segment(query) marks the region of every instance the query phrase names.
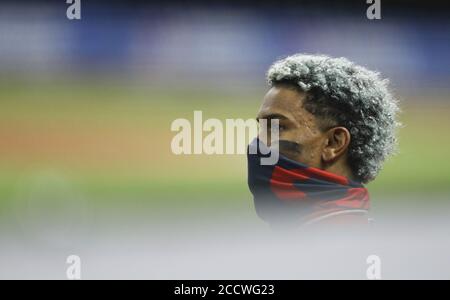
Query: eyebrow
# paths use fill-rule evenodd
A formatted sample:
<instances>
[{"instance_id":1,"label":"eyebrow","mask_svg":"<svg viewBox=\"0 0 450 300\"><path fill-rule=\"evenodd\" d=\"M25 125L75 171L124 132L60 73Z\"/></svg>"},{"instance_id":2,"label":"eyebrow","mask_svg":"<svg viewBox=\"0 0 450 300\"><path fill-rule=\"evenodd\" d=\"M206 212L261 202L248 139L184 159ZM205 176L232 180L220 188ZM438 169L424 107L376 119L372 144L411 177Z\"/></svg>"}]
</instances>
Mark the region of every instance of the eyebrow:
<instances>
[{"instance_id":1,"label":"eyebrow","mask_svg":"<svg viewBox=\"0 0 450 300\"><path fill-rule=\"evenodd\" d=\"M271 114L259 116L257 116L256 120L259 122L260 119L268 119L266 120L277 119L285 120L289 119L285 116L281 114L275 113L271 113Z\"/></svg>"}]
</instances>

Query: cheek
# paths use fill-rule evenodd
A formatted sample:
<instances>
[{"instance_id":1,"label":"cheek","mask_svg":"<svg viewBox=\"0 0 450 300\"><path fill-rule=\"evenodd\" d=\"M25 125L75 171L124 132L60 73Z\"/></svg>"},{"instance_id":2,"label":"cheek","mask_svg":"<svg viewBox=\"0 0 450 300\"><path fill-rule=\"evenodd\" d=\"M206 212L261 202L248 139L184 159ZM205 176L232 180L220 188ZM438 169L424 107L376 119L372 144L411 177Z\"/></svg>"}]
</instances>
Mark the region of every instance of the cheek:
<instances>
[{"instance_id":1,"label":"cheek","mask_svg":"<svg viewBox=\"0 0 450 300\"><path fill-rule=\"evenodd\" d=\"M305 144L305 150L303 154L304 155L304 159L308 161L310 165L317 165L320 161L321 153L320 148L316 143L312 142Z\"/></svg>"},{"instance_id":2,"label":"cheek","mask_svg":"<svg viewBox=\"0 0 450 300\"><path fill-rule=\"evenodd\" d=\"M323 139L321 136L317 136L308 140L307 145L307 147L305 144L305 151L304 155L305 155L304 159L308 161L309 165L315 167L320 168L321 163Z\"/></svg>"},{"instance_id":3,"label":"cheek","mask_svg":"<svg viewBox=\"0 0 450 300\"><path fill-rule=\"evenodd\" d=\"M302 146L302 151L298 159L304 163L310 166L315 167L320 167L323 138L320 132L316 132L308 130L303 130L296 133L296 139Z\"/></svg>"},{"instance_id":4,"label":"cheek","mask_svg":"<svg viewBox=\"0 0 450 300\"><path fill-rule=\"evenodd\" d=\"M302 127L294 128L290 128L289 130L281 131L279 136L284 138L283 139L294 141L305 146L309 148L314 142L316 135L310 129L305 126L300 126Z\"/></svg>"}]
</instances>

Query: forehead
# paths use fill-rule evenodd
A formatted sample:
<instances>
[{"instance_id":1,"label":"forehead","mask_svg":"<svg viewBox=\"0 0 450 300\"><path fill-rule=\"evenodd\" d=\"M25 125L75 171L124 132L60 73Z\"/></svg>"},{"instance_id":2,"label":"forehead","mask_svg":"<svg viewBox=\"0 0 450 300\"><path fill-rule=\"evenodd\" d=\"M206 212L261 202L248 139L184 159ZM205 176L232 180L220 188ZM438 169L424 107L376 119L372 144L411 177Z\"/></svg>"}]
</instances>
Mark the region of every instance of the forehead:
<instances>
[{"instance_id":1,"label":"forehead","mask_svg":"<svg viewBox=\"0 0 450 300\"><path fill-rule=\"evenodd\" d=\"M303 108L303 102L307 94L289 87L281 86L273 86L267 93L264 98L262 105L258 114L258 117L261 118L275 114L280 115L292 120L304 119L305 116L309 115L309 117L313 116Z\"/></svg>"}]
</instances>

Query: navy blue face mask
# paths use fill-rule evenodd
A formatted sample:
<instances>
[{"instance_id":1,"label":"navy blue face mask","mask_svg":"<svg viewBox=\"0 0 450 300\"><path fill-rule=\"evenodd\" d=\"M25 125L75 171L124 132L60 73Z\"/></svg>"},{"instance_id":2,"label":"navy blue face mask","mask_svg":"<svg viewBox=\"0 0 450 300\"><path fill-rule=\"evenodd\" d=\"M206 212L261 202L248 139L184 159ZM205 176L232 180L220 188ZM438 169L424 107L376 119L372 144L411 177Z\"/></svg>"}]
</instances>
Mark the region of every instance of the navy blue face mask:
<instances>
[{"instance_id":1,"label":"navy blue face mask","mask_svg":"<svg viewBox=\"0 0 450 300\"><path fill-rule=\"evenodd\" d=\"M248 160L248 186L253 195L255 208L259 217L272 225L300 225L329 214L335 214L345 212L362 212L367 213L369 206L369 197L367 189L360 183L351 180L343 176L338 175L291 160L280 153L278 161L275 165L261 165L261 158L266 157L263 153L269 153L270 149L256 139L249 145L247 154Z\"/></svg>"}]
</instances>

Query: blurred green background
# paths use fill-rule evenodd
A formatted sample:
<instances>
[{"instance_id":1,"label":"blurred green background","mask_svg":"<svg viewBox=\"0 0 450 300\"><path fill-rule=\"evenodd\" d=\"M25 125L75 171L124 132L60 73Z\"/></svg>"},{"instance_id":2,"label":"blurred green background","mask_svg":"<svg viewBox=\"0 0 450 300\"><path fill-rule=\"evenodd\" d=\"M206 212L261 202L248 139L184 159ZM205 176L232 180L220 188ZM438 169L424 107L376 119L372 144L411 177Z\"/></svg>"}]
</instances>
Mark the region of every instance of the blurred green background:
<instances>
[{"instance_id":1,"label":"blurred green background","mask_svg":"<svg viewBox=\"0 0 450 300\"><path fill-rule=\"evenodd\" d=\"M72 197L75 193L94 206L138 210L145 208L175 207L180 211L194 209L226 209L252 211L252 200L246 184L246 155L185 155L179 156L172 154L169 145L175 133L170 131L170 124L177 118L193 119L193 110L203 110L203 119L210 118L254 118L265 92L264 88L228 92L219 90L195 90L188 88L161 89L140 85L103 83L95 82L44 82L39 83L11 82L0 86L1 109L0 114L0 210L5 211L12 201L29 193L35 193L36 181L40 192L51 194L60 187L62 181L70 187L71 192L62 192L63 196ZM435 100L430 106L408 96L408 100L402 103L401 119L403 126L399 132L399 153L387 161L384 168L376 180L368 185L375 203L395 199L409 201L429 201L435 196L450 195L450 162L447 158L450 141L448 131L450 127L450 105Z\"/></svg>"}]
</instances>

